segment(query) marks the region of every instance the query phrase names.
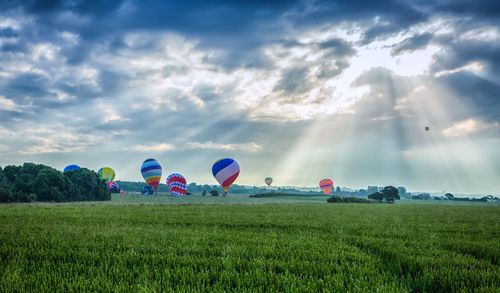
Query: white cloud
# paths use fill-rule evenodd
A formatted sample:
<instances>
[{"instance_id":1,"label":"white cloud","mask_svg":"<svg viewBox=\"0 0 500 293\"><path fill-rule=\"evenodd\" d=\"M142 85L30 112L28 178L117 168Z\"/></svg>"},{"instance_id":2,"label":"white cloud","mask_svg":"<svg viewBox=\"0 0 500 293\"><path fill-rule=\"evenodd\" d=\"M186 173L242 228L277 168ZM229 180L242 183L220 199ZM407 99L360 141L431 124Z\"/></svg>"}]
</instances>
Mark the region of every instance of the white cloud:
<instances>
[{"instance_id":1,"label":"white cloud","mask_svg":"<svg viewBox=\"0 0 500 293\"><path fill-rule=\"evenodd\" d=\"M465 136L488 130L500 130L500 123L497 122L493 123L486 123L478 120L472 119L469 119L458 122L452 126L443 130L442 132L444 136L451 137L456 137Z\"/></svg>"},{"instance_id":2,"label":"white cloud","mask_svg":"<svg viewBox=\"0 0 500 293\"><path fill-rule=\"evenodd\" d=\"M132 147L126 148L125 149L125 150L129 150L141 152L150 152L169 151L175 149L174 145L163 143L162 144L150 145L137 145Z\"/></svg>"},{"instance_id":3,"label":"white cloud","mask_svg":"<svg viewBox=\"0 0 500 293\"><path fill-rule=\"evenodd\" d=\"M211 141L205 143L197 142L191 142L187 144L188 148L195 149L211 149L228 150L232 151L236 150L252 152L256 152L261 150L261 146L254 142L242 144L223 144L215 143Z\"/></svg>"},{"instance_id":4,"label":"white cloud","mask_svg":"<svg viewBox=\"0 0 500 293\"><path fill-rule=\"evenodd\" d=\"M0 96L0 110L15 111L19 111L19 109L17 105L11 100L3 96Z\"/></svg>"},{"instance_id":5,"label":"white cloud","mask_svg":"<svg viewBox=\"0 0 500 293\"><path fill-rule=\"evenodd\" d=\"M27 131L22 135L25 142L29 146L19 151L20 153L25 154L57 153L78 152L87 150L91 147L96 145L99 143L99 139L91 135L86 135L68 131L60 131L41 128L37 129L36 128L31 131Z\"/></svg>"},{"instance_id":6,"label":"white cloud","mask_svg":"<svg viewBox=\"0 0 500 293\"><path fill-rule=\"evenodd\" d=\"M32 49L32 56L34 60L34 61L38 61L42 58L44 58L51 61L54 60L55 57L60 48L49 43L41 43L43 44L38 44L33 46Z\"/></svg>"}]
</instances>

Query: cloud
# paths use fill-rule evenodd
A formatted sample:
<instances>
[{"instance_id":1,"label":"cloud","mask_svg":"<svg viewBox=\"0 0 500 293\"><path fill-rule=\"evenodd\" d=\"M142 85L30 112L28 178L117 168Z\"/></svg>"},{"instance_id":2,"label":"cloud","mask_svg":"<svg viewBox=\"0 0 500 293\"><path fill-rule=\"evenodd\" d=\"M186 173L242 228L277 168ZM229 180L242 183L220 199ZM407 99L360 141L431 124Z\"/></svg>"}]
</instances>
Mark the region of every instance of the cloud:
<instances>
[{"instance_id":1,"label":"cloud","mask_svg":"<svg viewBox=\"0 0 500 293\"><path fill-rule=\"evenodd\" d=\"M460 98L465 103L469 105L469 115L473 115L480 118L480 120L493 121L500 121L500 100L497 95L500 91L500 85L485 78L466 71L464 72L458 72L451 74L445 75L437 79L440 82L450 90L455 96Z\"/></svg>"},{"instance_id":2,"label":"cloud","mask_svg":"<svg viewBox=\"0 0 500 293\"><path fill-rule=\"evenodd\" d=\"M497 131L497 134L500 133L500 122L491 123L487 123L477 120L472 119L468 119L463 121L458 122L450 127L443 130L442 132L444 136L451 137L458 137L476 134L482 132L490 130Z\"/></svg>"},{"instance_id":3,"label":"cloud","mask_svg":"<svg viewBox=\"0 0 500 293\"><path fill-rule=\"evenodd\" d=\"M77 133L61 129L58 130L54 128L39 127L23 131L19 134L25 142L28 142L25 147L18 150L21 154L29 155L47 153L72 153L85 151L101 142L101 139L92 135Z\"/></svg>"},{"instance_id":4,"label":"cloud","mask_svg":"<svg viewBox=\"0 0 500 293\"><path fill-rule=\"evenodd\" d=\"M2 109L4 111L17 111L19 110L17 105L11 100L3 96L0 96L0 109Z\"/></svg>"},{"instance_id":5,"label":"cloud","mask_svg":"<svg viewBox=\"0 0 500 293\"><path fill-rule=\"evenodd\" d=\"M282 76L275 88L275 90L284 91L284 94L287 95L301 94L311 88L308 81L308 68L302 67L292 68L287 70L282 73Z\"/></svg>"},{"instance_id":6,"label":"cloud","mask_svg":"<svg viewBox=\"0 0 500 293\"><path fill-rule=\"evenodd\" d=\"M433 37L433 34L429 33L425 33L423 34L415 35L409 38L407 38L398 44L391 50L391 54L393 55L397 55L401 54L405 52L412 52L419 49L425 48L431 41Z\"/></svg>"},{"instance_id":7,"label":"cloud","mask_svg":"<svg viewBox=\"0 0 500 293\"><path fill-rule=\"evenodd\" d=\"M215 143L211 141L207 142L203 142L205 143L197 142L191 142L187 143L187 147L193 149L207 149L220 150L235 151L235 150L251 152L256 152L261 150L261 146L254 142L241 144L225 144Z\"/></svg>"},{"instance_id":8,"label":"cloud","mask_svg":"<svg viewBox=\"0 0 500 293\"><path fill-rule=\"evenodd\" d=\"M472 4L467 1L322 1L146 1L0 1L0 125L0 137L8 149L3 150L2 157L19 161L39 159L62 165L75 157L94 165L106 160L121 164L120 150L127 150L128 161L142 161L145 152L156 152L182 166L193 166L192 172L197 173L200 162L211 161L214 155L245 153L240 162L271 169L291 147L304 141L315 142L303 147L309 159L325 166L316 170L325 174L339 156L352 159L344 161L346 168L358 174L370 162L381 160L403 160L398 154L428 143L423 127L431 124L433 138L453 140L454 134L469 128L480 130L462 136L480 140L498 136L493 126L500 122L498 45L500 40L498 5L495 1L482 1ZM349 154L326 156L327 151L339 154L338 144L354 152L357 158ZM374 159L367 148L384 154ZM127 176L134 178L137 172L131 168ZM366 173L367 178L377 177Z\"/></svg>"},{"instance_id":9,"label":"cloud","mask_svg":"<svg viewBox=\"0 0 500 293\"><path fill-rule=\"evenodd\" d=\"M174 145L163 143L159 144L153 145L137 145L132 147L128 147L124 149L129 150L141 152L155 152L170 151L175 149Z\"/></svg>"},{"instance_id":10,"label":"cloud","mask_svg":"<svg viewBox=\"0 0 500 293\"><path fill-rule=\"evenodd\" d=\"M333 38L326 41L320 43L318 47L321 49L326 49L330 50L333 54L333 56L338 57L350 56L355 55L356 51L351 44L342 39L338 38Z\"/></svg>"}]
</instances>

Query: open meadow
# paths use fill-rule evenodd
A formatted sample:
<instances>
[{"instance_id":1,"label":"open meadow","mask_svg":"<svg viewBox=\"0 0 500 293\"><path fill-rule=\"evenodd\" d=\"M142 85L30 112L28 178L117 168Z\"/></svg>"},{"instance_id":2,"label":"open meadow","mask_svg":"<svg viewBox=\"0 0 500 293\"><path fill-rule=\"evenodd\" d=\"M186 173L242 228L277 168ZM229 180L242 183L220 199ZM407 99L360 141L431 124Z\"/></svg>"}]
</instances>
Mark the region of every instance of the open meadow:
<instances>
[{"instance_id":1,"label":"open meadow","mask_svg":"<svg viewBox=\"0 0 500 293\"><path fill-rule=\"evenodd\" d=\"M410 203L384 204L326 204L324 199L250 199L244 196L175 198L158 196L146 198L129 196L124 198L116 197L110 202L99 202L52 204L20 204L0 205L0 291L67 291L71 290L128 291L216 291L304 291L317 292L374 291L385 292L480 291L490 292L500 290L500 206L481 204L414 204Z\"/></svg>"}]
</instances>

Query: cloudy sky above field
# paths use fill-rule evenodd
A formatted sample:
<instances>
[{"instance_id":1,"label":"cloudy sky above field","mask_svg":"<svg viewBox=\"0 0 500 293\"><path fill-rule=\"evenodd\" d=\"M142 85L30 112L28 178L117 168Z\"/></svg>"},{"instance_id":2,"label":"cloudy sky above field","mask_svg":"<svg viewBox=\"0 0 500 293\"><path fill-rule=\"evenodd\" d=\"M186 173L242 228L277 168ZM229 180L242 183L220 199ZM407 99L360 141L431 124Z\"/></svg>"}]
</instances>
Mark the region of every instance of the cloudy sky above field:
<instances>
[{"instance_id":1,"label":"cloudy sky above field","mask_svg":"<svg viewBox=\"0 0 500 293\"><path fill-rule=\"evenodd\" d=\"M323 177L332 177L339 186L362 187L369 185L403 185L412 190L500 193L500 1L494 1L285 1L138 1L0 1L0 166L28 161L48 164L60 169L71 162L96 170L102 166L112 166L122 180L142 180L139 170L142 161L149 157L157 158L163 165L165 174L176 170L197 183L215 183L211 173L211 164L220 157L233 157L240 163L242 171L237 183L262 185L264 176L273 176L277 185L314 186Z\"/></svg>"}]
</instances>

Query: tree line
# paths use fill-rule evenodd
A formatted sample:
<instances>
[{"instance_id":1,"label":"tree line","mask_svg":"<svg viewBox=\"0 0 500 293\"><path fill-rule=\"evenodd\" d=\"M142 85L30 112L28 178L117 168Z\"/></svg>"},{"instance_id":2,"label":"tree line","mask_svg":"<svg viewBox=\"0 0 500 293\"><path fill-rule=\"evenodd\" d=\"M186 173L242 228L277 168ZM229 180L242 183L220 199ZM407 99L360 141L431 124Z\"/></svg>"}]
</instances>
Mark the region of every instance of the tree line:
<instances>
[{"instance_id":1,"label":"tree line","mask_svg":"<svg viewBox=\"0 0 500 293\"><path fill-rule=\"evenodd\" d=\"M25 163L21 166L10 165L0 169L0 202L32 202L36 201L47 202L88 201L97 201L110 200L111 196L107 189L105 181L100 179L97 173L91 170L83 168L79 170L66 172L64 173L46 165L30 163Z\"/></svg>"},{"instance_id":2,"label":"tree line","mask_svg":"<svg viewBox=\"0 0 500 293\"><path fill-rule=\"evenodd\" d=\"M229 194L255 194L269 192L270 190L278 192L291 193L298 193L302 194L305 193L318 194L322 192L318 191L309 191L305 192L300 190L288 187L274 187L270 188L255 186L249 186L245 185L233 184L230 189ZM213 191L218 191L220 195L224 193L220 185L202 184L198 184L193 182L193 183L188 184L188 192L192 194L209 194ZM119 185L121 189L129 193L131 192L140 193L146 184L145 182L120 181L116 181ZM169 193L168 188L166 184L161 183L158 188L158 192L163 193Z\"/></svg>"}]
</instances>

